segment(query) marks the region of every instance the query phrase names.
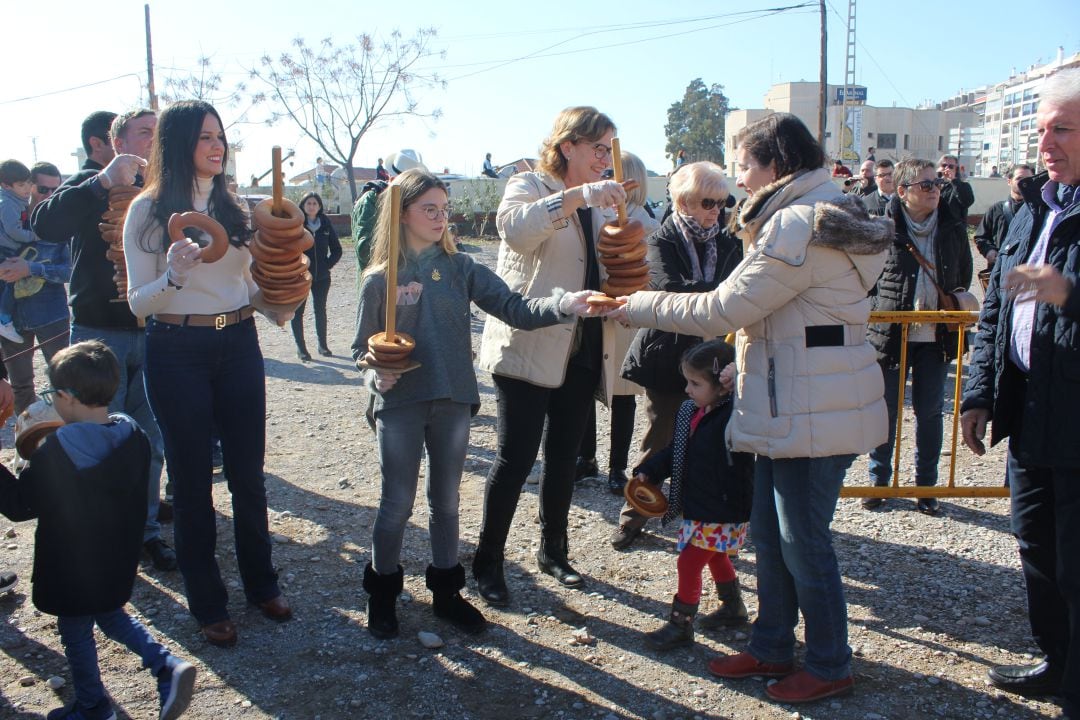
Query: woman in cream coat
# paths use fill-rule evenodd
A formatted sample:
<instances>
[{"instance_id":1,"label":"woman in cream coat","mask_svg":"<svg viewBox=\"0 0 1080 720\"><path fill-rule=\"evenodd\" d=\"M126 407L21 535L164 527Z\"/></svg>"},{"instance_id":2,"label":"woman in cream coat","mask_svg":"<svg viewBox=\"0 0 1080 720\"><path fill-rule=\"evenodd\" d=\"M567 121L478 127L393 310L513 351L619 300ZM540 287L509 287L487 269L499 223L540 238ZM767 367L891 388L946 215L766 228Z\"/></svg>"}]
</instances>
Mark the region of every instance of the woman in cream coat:
<instances>
[{"instance_id":1,"label":"woman in cream coat","mask_svg":"<svg viewBox=\"0 0 1080 720\"><path fill-rule=\"evenodd\" d=\"M534 462L543 435L545 463L539 489L542 542L537 556L538 568L568 587L581 586L583 578L569 565L567 533L575 460L595 390L606 374L615 373L623 358L615 359L613 323L599 318L583 319L577 323L531 331L517 330L490 316L485 322L479 366L493 374L498 410L498 454L487 479L483 523L473 566L480 596L491 605L506 605L510 598L503 574L503 552L522 486ZM528 297L548 297L556 287L569 291L599 289L605 275L594 246L605 221L600 211L627 199L622 186L601 176L611 164L611 141L616 127L607 116L590 107L574 107L561 111L541 149L540 171L517 174L509 180L496 217L501 241L496 270L511 289Z\"/></svg>"},{"instance_id":2,"label":"woman in cream coat","mask_svg":"<svg viewBox=\"0 0 1080 720\"><path fill-rule=\"evenodd\" d=\"M757 453L751 530L756 547L759 608L747 652L711 660L710 671L721 678L783 677L765 692L779 702L805 702L849 691L853 685L842 584L829 528L846 471L856 456L868 452L887 437L882 376L865 332L871 303L867 296L880 274L892 236L888 220L870 218L859 200L842 194L824 168L825 154L799 119L780 112L746 127L737 136L739 183L750 195L737 216L737 233L747 247L744 260L715 291L704 293L636 293L615 316L627 319L631 324L702 336L718 336L737 330L735 409L727 431L731 450ZM794 631L800 610L805 618L806 655L803 671L794 671Z\"/></svg>"}]
</instances>

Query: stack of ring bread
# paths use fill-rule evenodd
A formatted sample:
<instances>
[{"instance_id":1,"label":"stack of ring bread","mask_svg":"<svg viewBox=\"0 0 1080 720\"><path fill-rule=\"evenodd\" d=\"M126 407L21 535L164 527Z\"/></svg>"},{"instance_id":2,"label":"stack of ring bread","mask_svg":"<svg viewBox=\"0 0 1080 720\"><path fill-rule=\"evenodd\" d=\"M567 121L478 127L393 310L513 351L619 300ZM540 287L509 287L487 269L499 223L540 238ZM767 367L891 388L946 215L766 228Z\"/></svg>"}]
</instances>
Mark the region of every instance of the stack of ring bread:
<instances>
[{"instance_id":1,"label":"stack of ring bread","mask_svg":"<svg viewBox=\"0 0 1080 720\"><path fill-rule=\"evenodd\" d=\"M191 211L182 213L173 213L169 219L167 230L171 243L181 240L185 237L184 228L195 228L208 234L211 239L209 244L201 248L200 259L202 263L212 263L222 258L228 250L229 240L227 232L223 226L213 218L203 213Z\"/></svg>"},{"instance_id":2,"label":"stack of ring bread","mask_svg":"<svg viewBox=\"0 0 1080 720\"><path fill-rule=\"evenodd\" d=\"M120 298L127 298L127 279L126 264L123 251L123 225L127 210L133 199L141 192L141 188L130 185L118 185L110 188L108 192L108 210L104 213L98 226L103 239L108 246L105 257L114 264L115 272L113 277Z\"/></svg>"},{"instance_id":3,"label":"stack of ring bread","mask_svg":"<svg viewBox=\"0 0 1080 720\"><path fill-rule=\"evenodd\" d=\"M368 340L368 350L366 360L369 364L383 368L392 369L403 369L409 365L409 356L415 348L415 342L412 337L404 333L396 332L393 341L388 340L385 332L380 332L371 336Z\"/></svg>"},{"instance_id":4,"label":"stack of ring bread","mask_svg":"<svg viewBox=\"0 0 1080 720\"><path fill-rule=\"evenodd\" d=\"M304 253L314 245L313 236L304 228L304 214L296 204L286 199L282 201L283 218L272 213L273 201L268 198L256 205L253 215L256 233L249 247L253 259L252 276L261 290L265 301L273 305L295 305L306 298L312 284L312 277L308 271L309 261Z\"/></svg>"},{"instance_id":5,"label":"stack of ring bread","mask_svg":"<svg viewBox=\"0 0 1080 720\"><path fill-rule=\"evenodd\" d=\"M609 223L602 228L597 247L601 264L606 268L607 278L601 288L603 292L612 297L627 296L648 286L649 282L649 267L645 260L647 248L644 242L645 232L641 223L635 220L630 220L624 227Z\"/></svg>"}]
</instances>

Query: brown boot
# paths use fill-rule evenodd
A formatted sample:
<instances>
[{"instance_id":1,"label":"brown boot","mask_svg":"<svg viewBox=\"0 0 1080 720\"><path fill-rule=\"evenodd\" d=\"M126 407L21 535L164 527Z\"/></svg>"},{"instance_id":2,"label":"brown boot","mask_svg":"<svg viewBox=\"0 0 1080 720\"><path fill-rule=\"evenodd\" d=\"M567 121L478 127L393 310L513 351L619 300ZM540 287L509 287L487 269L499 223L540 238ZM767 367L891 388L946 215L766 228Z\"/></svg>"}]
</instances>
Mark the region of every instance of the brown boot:
<instances>
[{"instance_id":1,"label":"brown boot","mask_svg":"<svg viewBox=\"0 0 1080 720\"><path fill-rule=\"evenodd\" d=\"M717 595L721 605L717 610L701 618L699 626L703 629L715 629L723 627L734 627L748 623L748 612L742 599L738 578L734 580L716 584Z\"/></svg>"},{"instance_id":2,"label":"brown boot","mask_svg":"<svg viewBox=\"0 0 1080 720\"><path fill-rule=\"evenodd\" d=\"M692 605L681 602L676 594L673 600L671 612L668 622L658 630L646 634L646 642L653 650L664 651L694 644L694 637L693 620L698 608L697 604Z\"/></svg>"}]
</instances>

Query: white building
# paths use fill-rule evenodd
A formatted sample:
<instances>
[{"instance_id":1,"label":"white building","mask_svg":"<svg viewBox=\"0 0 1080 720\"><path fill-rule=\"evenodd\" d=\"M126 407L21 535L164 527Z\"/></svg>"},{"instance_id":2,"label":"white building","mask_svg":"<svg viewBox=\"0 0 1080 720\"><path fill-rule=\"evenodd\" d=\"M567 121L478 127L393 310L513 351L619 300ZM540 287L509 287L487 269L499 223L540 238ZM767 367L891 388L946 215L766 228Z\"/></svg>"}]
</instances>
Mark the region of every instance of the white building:
<instances>
[{"instance_id":1,"label":"white building","mask_svg":"<svg viewBox=\"0 0 1080 720\"><path fill-rule=\"evenodd\" d=\"M851 88L846 120L844 116L843 86L829 85L827 94L825 151L830 161L839 158L854 170L869 153L869 148L875 148L875 158L898 160L908 157L919 157L936 161L944 152L957 153L956 140L950 142L950 132L982 126L982 119L975 112L959 108L947 111L939 108L917 109L898 107L878 107L866 104L868 97L867 87L857 86ZM764 108L730 111L726 117L725 137L727 170L733 177L736 173L735 135L745 126L773 112L787 112L798 116L816 137L818 133L819 84L814 81L774 84L765 95ZM973 155L965 158L971 162L975 159Z\"/></svg>"},{"instance_id":2,"label":"white building","mask_svg":"<svg viewBox=\"0 0 1080 720\"><path fill-rule=\"evenodd\" d=\"M1036 167L1038 160L1035 115L1039 103L1040 89L1045 79L1059 69L1080 67L1080 52L1065 58L1063 48L1059 47L1054 61L1046 64L1034 64L1021 73L1013 72L1007 80L959 94L934 106L947 112L972 111L981 116L982 123L981 134L972 133L970 140L980 148L973 166L974 174L988 176L995 165L1003 175L1014 164L1026 163Z\"/></svg>"}]
</instances>

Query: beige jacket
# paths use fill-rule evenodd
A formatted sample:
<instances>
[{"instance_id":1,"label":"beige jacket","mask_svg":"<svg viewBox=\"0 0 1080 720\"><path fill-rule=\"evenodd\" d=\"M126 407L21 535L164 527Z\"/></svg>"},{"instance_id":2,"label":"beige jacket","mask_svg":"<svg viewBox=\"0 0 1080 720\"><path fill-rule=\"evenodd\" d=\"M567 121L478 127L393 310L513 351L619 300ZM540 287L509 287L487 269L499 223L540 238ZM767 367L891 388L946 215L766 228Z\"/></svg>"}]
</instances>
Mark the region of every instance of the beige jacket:
<instances>
[{"instance_id":1,"label":"beige jacket","mask_svg":"<svg viewBox=\"0 0 1080 720\"><path fill-rule=\"evenodd\" d=\"M556 287L571 292L583 289L585 281L585 242L577 214L562 218L561 210L548 204L565 186L562 180L540 172L527 172L510 177L497 213L496 224L501 239L496 272L511 289L529 298L549 297ZM485 321L478 367L491 373L524 380L543 387L559 387L563 383L576 323L570 323L529 331L515 329L489 315ZM614 323L606 320L603 324L603 385L607 393L622 364L622 356L616 357ZM593 211L593 237L597 239L605 221L601 213Z\"/></svg>"},{"instance_id":2,"label":"beige jacket","mask_svg":"<svg viewBox=\"0 0 1080 720\"><path fill-rule=\"evenodd\" d=\"M820 457L866 453L887 439L887 419L882 374L865 334L871 301L866 297L881 272L893 232L887 219L869 218L859 199L843 195L823 169L784 178L752 196L740 213L738 234L747 246L745 259L715 291L704 293L636 293L628 304L632 324L708 337L738 330L736 345L738 375L734 413L728 427L728 443L732 450L757 453L772 458Z\"/></svg>"}]
</instances>

